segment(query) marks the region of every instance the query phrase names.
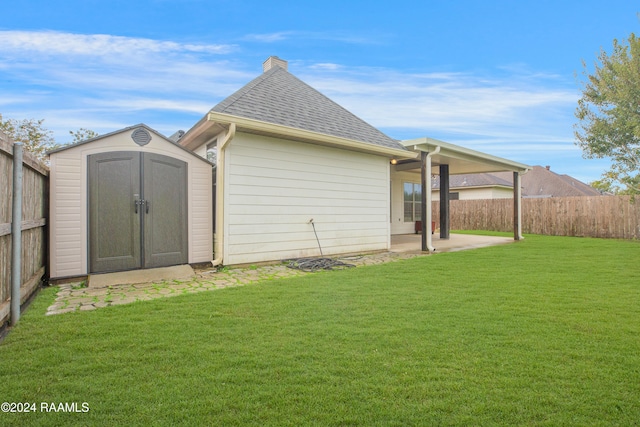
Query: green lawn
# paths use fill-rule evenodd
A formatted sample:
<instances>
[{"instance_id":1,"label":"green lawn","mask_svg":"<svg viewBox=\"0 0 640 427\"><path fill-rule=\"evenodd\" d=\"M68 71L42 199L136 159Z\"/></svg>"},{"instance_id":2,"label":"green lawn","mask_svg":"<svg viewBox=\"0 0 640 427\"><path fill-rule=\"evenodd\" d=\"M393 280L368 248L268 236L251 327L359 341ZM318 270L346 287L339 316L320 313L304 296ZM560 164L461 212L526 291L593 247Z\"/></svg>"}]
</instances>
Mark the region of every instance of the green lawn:
<instances>
[{"instance_id":1,"label":"green lawn","mask_svg":"<svg viewBox=\"0 0 640 427\"><path fill-rule=\"evenodd\" d=\"M528 236L524 241L488 248L436 255L383 265L307 275L303 277L84 312L45 317L44 312L54 298L55 288L43 291L0 347L0 402L42 402L88 402L89 413L0 413L0 425L244 425L301 426L514 425L583 426L638 425L640 418L640 242L536 236Z\"/></svg>"}]
</instances>

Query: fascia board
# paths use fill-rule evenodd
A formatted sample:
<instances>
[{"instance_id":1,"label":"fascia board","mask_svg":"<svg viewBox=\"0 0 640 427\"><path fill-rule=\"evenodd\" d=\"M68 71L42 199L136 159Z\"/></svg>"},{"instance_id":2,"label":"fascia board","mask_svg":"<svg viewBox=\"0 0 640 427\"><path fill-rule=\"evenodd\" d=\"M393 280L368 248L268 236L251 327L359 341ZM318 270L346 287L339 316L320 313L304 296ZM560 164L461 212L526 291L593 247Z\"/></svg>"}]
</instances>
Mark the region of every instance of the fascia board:
<instances>
[{"instance_id":1,"label":"fascia board","mask_svg":"<svg viewBox=\"0 0 640 427\"><path fill-rule=\"evenodd\" d=\"M391 158L404 159L412 159L417 157L419 153L408 150L404 150L385 147L349 139L290 127L216 112L210 112L208 115L208 121L226 125L231 123L235 123L239 131L244 131L250 133L255 133L315 144L329 146L379 155Z\"/></svg>"},{"instance_id":2,"label":"fascia board","mask_svg":"<svg viewBox=\"0 0 640 427\"><path fill-rule=\"evenodd\" d=\"M406 147L413 147L413 149L420 151L433 152L436 147L440 146L440 152L436 155L441 158L445 157L475 162L491 165L497 167L496 171L510 170L523 172L531 169L531 166L467 148L430 138L421 138L417 139L401 141L399 142Z\"/></svg>"}]
</instances>

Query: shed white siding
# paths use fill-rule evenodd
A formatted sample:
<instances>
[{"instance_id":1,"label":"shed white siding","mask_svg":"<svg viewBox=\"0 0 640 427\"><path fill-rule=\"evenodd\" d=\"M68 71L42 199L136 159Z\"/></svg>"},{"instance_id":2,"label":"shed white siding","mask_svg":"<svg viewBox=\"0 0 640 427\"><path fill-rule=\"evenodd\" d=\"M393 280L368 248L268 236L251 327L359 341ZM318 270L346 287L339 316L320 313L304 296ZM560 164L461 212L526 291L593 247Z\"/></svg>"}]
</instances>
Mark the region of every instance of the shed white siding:
<instances>
[{"instance_id":1,"label":"shed white siding","mask_svg":"<svg viewBox=\"0 0 640 427\"><path fill-rule=\"evenodd\" d=\"M189 263L211 262L213 249L212 216L212 170L211 165L169 142L159 135L153 133L150 143L141 147L133 142L131 136L131 129L51 154L50 159L50 277L57 278L88 275L87 245L87 226L87 156L92 154L117 151L129 151L150 152L172 157L188 163L188 221Z\"/></svg>"},{"instance_id":2,"label":"shed white siding","mask_svg":"<svg viewBox=\"0 0 640 427\"><path fill-rule=\"evenodd\" d=\"M277 260L295 257L319 256L320 252L310 219L314 223L323 254L328 255L380 250L387 250L390 245L389 222L389 162L385 157L243 133L238 133L226 149L225 185L225 264L238 264Z\"/></svg>"}]
</instances>

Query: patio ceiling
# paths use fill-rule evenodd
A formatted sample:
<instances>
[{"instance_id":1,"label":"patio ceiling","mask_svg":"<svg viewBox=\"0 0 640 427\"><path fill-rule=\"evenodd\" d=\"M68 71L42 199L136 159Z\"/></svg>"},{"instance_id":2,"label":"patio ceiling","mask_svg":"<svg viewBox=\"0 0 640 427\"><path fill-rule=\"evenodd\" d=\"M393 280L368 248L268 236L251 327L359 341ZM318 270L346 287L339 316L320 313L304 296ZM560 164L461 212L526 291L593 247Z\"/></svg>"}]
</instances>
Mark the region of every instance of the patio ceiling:
<instances>
[{"instance_id":1,"label":"patio ceiling","mask_svg":"<svg viewBox=\"0 0 640 427\"><path fill-rule=\"evenodd\" d=\"M443 164L449 165L449 173L452 175L478 173L511 171L516 172L524 172L531 169L531 166L477 151L434 139L425 137L411 140L399 141L402 145L411 150L433 153L431 160L433 166L437 166ZM395 167L397 171L414 171L419 172L420 168L420 159L412 160L399 160ZM438 174L438 168L434 168L433 174Z\"/></svg>"}]
</instances>

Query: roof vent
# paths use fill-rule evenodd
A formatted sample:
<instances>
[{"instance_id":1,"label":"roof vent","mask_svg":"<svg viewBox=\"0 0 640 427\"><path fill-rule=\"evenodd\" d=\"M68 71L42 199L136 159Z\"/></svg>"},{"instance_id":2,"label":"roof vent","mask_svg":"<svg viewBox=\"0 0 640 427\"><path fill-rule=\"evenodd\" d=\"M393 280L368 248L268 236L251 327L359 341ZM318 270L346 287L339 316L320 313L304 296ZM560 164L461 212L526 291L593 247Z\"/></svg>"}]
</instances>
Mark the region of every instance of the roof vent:
<instances>
[{"instance_id":1,"label":"roof vent","mask_svg":"<svg viewBox=\"0 0 640 427\"><path fill-rule=\"evenodd\" d=\"M131 137L135 143L141 146L143 146L149 143L151 139L151 136L149 132L145 129L141 127L138 128L132 132Z\"/></svg>"},{"instance_id":2,"label":"roof vent","mask_svg":"<svg viewBox=\"0 0 640 427\"><path fill-rule=\"evenodd\" d=\"M273 68L277 66L278 67L285 69L283 70L288 70L288 62L276 56L270 56L267 60L263 62L263 72L266 72Z\"/></svg>"}]
</instances>

